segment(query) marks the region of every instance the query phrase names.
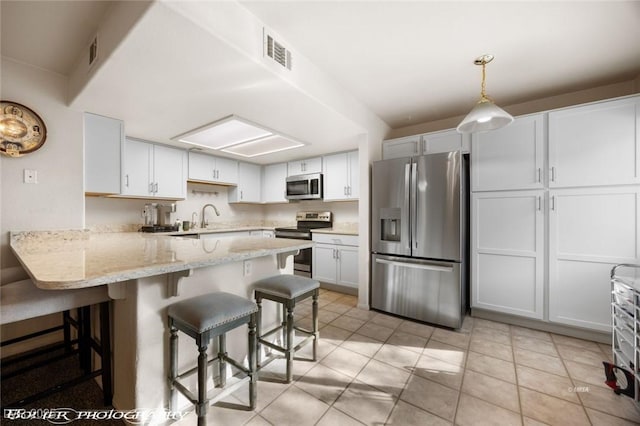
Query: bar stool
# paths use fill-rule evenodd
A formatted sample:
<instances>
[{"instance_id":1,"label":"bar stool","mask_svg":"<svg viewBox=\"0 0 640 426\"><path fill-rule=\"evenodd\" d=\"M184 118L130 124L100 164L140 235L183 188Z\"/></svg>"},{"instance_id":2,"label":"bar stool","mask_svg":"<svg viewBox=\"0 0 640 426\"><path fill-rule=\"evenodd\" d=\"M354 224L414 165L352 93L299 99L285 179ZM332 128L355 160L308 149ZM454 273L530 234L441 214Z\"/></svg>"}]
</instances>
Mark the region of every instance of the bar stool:
<instances>
[{"instance_id":1,"label":"bar stool","mask_svg":"<svg viewBox=\"0 0 640 426\"><path fill-rule=\"evenodd\" d=\"M41 290L29 279L3 284L0 288L0 326L56 313L62 313L62 325L52 327L1 342L0 346L4 347L57 331L63 330L64 341L60 343L3 360L2 381L36 368L72 355L78 354L83 375L12 402L5 406L14 408L25 406L55 393L63 391L84 381L93 379L101 375L104 406L112 405L113 388L112 388L110 315L109 311L110 301L106 286L99 286L80 289L58 290ZM30 364L24 367L12 370L5 368L10 365L61 348L65 348L65 353L40 362ZM91 305L99 305L100 337L99 341L92 334ZM92 350L101 358L101 368L95 368L92 361ZM71 326L77 329L77 339L71 339ZM70 312L77 308L77 319L72 318Z\"/></svg>"},{"instance_id":2,"label":"bar stool","mask_svg":"<svg viewBox=\"0 0 640 426\"><path fill-rule=\"evenodd\" d=\"M258 281L254 285L255 297L258 308L257 323L258 342L257 346L258 368L264 367L261 363L261 344L284 354L286 361L286 383L292 382L292 363L296 352L312 340L313 344L313 361L317 360L318 322L318 308L319 282L309 278L292 275L278 275ZM261 330L262 324L262 299L272 300L283 305L283 319L282 324L263 334ZM294 310L296 303L304 300L312 296L312 330L307 330L294 325ZM284 330L284 348L266 340L265 338L281 330ZM294 329L306 335L305 339L293 348ZM274 358L267 360L268 363Z\"/></svg>"},{"instance_id":3,"label":"bar stool","mask_svg":"<svg viewBox=\"0 0 640 426\"><path fill-rule=\"evenodd\" d=\"M253 301L228 293L218 292L185 300L168 307L168 320L170 332L170 360L169 383L171 391L170 410L176 410L176 390L188 398L195 406L199 425L204 425L208 406L227 396L249 380L249 409L255 409L257 392L256 383L257 376L256 361L256 318L257 306ZM249 369L227 355L226 348L226 332L245 324L249 324L248 351ZM178 375L178 330L195 339L199 354L197 367ZM218 359L219 362L219 387L226 389L212 399L207 399L207 387L206 382L208 366ZM248 376L244 379L226 388L226 366L227 362ZM198 393L197 397L184 386L179 380L184 377L193 374L196 370L198 375ZM208 362L206 352L211 338L218 336L218 355Z\"/></svg>"}]
</instances>

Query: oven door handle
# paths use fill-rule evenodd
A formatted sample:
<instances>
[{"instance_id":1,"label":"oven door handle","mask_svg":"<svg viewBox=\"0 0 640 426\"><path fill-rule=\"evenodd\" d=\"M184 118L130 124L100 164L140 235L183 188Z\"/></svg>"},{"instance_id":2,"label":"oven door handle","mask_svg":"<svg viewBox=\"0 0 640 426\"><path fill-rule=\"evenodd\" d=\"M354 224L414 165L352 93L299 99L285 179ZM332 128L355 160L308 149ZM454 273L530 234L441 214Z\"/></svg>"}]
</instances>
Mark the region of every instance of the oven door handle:
<instances>
[{"instance_id":1,"label":"oven door handle","mask_svg":"<svg viewBox=\"0 0 640 426\"><path fill-rule=\"evenodd\" d=\"M294 239L311 240L311 233L290 232L284 231L278 231L275 235L276 238L290 238Z\"/></svg>"}]
</instances>

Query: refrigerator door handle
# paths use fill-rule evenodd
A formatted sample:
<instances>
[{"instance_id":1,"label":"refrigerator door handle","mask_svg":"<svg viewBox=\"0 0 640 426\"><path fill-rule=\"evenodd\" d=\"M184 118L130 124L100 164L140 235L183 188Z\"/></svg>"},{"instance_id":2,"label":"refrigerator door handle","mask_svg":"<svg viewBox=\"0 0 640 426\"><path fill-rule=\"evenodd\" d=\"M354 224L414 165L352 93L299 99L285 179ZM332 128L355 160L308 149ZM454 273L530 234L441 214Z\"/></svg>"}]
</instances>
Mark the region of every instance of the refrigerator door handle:
<instances>
[{"instance_id":1,"label":"refrigerator door handle","mask_svg":"<svg viewBox=\"0 0 640 426\"><path fill-rule=\"evenodd\" d=\"M404 214L404 218L405 222L409 227L409 235L407 235L406 247L409 251L411 248L411 221L412 219L410 211L410 195L412 192L410 187L411 179L411 170L412 162L405 164L404 189L404 204L403 208L405 213Z\"/></svg>"},{"instance_id":2,"label":"refrigerator door handle","mask_svg":"<svg viewBox=\"0 0 640 426\"><path fill-rule=\"evenodd\" d=\"M437 271L444 272L453 272L453 266L446 266L425 264L411 263L396 261L389 260L378 258L376 258L375 262L378 263L408 268L427 270Z\"/></svg>"},{"instance_id":3,"label":"refrigerator door handle","mask_svg":"<svg viewBox=\"0 0 640 426\"><path fill-rule=\"evenodd\" d=\"M417 248L418 241L417 234L417 219L418 215L417 196L417 163L412 162L411 167L411 198L410 202L412 210L412 214L410 218L411 224L410 228L411 232L411 239L413 248Z\"/></svg>"}]
</instances>

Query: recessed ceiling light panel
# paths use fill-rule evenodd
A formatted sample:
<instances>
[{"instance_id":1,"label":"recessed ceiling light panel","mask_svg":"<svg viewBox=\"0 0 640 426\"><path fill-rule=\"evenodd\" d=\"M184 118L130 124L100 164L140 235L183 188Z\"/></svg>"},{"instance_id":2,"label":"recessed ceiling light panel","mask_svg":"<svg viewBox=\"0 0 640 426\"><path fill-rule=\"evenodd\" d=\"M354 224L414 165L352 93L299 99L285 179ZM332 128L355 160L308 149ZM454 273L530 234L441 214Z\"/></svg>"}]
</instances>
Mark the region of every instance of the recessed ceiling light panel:
<instances>
[{"instance_id":1,"label":"recessed ceiling light panel","mask_svg":"<svg viewBox=\"0 0 640 426\"><path fill-rule=\"evenodd\" d=\"M273 133L246 120L241 119L235 116L230 116L173 138L189 144L215 149L220 149L234 145L272 135Z\"/></svg>"},{"instance_id":2,"label":"recessed ceiling light panel","mask_svg":"<svg viewBox=\"0 0 640 426\"><path fill-rule=\"evenodd\" d=\"M222 151L246 157L253 157L277 152L304 146L304 144L298 141L293 140L280 135L273 135L267 137L239 144L221 150Z\"/></svg>"}]
</instances>

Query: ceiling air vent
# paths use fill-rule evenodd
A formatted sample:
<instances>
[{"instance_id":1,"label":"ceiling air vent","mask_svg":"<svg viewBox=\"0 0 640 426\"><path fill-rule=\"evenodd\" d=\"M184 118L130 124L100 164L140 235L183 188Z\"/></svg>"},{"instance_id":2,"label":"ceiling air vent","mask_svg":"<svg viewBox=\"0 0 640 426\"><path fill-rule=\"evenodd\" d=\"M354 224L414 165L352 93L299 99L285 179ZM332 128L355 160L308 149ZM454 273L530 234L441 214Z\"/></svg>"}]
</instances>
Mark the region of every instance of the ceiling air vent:
<instances>
[{"instance_id":1,"label":"ceiling air vent","mask_svg":"<svg viewBox=\"0 0 640 426\"><path fill-rule=\"evenodd\" d=\"M90 67L96 62L98 55L98 39L97 34L93 39L89 47L89 67Z\"/></svg>"},{"instance_id":2,"label":"ceiling air vent","mask_svg":"<svg viewBox=\"0 0 640 426\"><path fill-rule=\"evenodd\" d=\"M291 51L283 46L280 42L276 41L274 37L266 32L266 29L264 33L265 51L265 55L284 67L290 70L292 69L292 58Z\"/></svg>"}]
</instances>

